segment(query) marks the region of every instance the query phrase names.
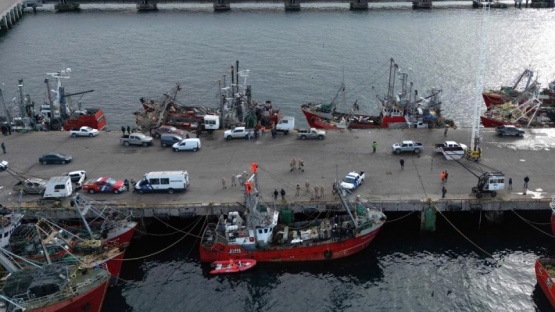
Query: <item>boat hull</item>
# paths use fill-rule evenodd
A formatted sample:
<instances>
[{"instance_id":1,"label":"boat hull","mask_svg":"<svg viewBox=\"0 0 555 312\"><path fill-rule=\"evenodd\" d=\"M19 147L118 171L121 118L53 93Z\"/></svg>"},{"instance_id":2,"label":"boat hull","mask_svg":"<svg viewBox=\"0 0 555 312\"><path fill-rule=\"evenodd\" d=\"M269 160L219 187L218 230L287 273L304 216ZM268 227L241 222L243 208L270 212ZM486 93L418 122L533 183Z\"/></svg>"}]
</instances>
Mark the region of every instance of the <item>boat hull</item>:
<instances>
[{"instance_id":1,"label":"boat hull","mask_svg":"<svg viewBox=\"0 0 555 312\"><path fill-rule=\"evenodd\" d=\"M210 262L226 260L247 258L256 260L258 262L285 262L308 261L317 261L337 259L349 256L359 252L367 247L375 237L381 228L381 226L372 231L355 237L339 241L322 244L317 244L305 246L298 245L287 248L280 247L261 250L251 251L246 250L239 245L232 244L228 245L219 242L210 246L202 244L200 246L200 258L201 262Z\"/></svg>"},{"instance_id":2,"label":"boat hull","mask_svg":"<svg viewBox=\"0 0 555 312\"><path fill-rule=\"evenodd\" d=\"M130 221L124 226L118 228L114 231L108 232L107 242L111 243L115 243L116 245L129 244L133 237L138 223L134 221Z\"/></svg>"},{"instance_id":3,"label":"boat hull","mask_svg":"<svg viewBox=\"0 0 555 312\"><path fill-rule=\"evenodd\" d=\"M68 130L79 128L83 126L87 126L95 129L102 130L106 127L106 120L102 109L90 109L87 114L80 115L64 120L63 127L64 131L70 131Z\"/></svg>"},{"instance_id":4,"label":"boat hull","mask_svg":"<svg viewBox=\"0 0 555 312\"><path fill-rule=\"evenodd\" d=\"M549 264L555 266L555 258L541 258L536 260L535 265L535 270L537 282L548 299L552 307L555 309L555 287L554 282L545 265Z\"/></svg>"},{"instance_id":5,"label":"boat hull","mask_svg":"<svg viewBox=\"0 0 555 312\"><path fill-rule=\"evenodd\" d=\"M487 128L494 128L499 127L504 125L504 123L500 121L484 116L480 116L480 119L483 126Z\"/></svg>"},{"instance_id":6,"label":"boat hull","mask_svg":"<svg viewBox=\"0 0 555 312\"><path fill-rule=\"evenodd\" d=\"M555 236L555 210L552 211L551 220L551 226L553 235Z\"/></svg>"},{"instance_id":7,"label":"boat hull","mask_svg":"<svg viewBox=\"0 0 555 312\"><path fill-rule=\"evenodd\" d=\"M352 115L355 117L359 117L368 121L364 122L350 121L347 125L347 122L336 122L331 119L333 118L337 118L337 115L315 112L308 109L302 108L302 111L310 127L318 129L332 130L337 129L346 129L344 128L354 129L386 128L394 126L394 124L401 124L406 127L407 121L404 116L383 116L380 123L375 122L373 121L380 118L378 116Z\"/></svg>"},{"instance_id":8,"label":"boat hull","mask_svg":"<svg viewBox=\"0 0 555 312\"><path fill-rule=\"evenodd\" d=\"M83 311L100 312L102 309L103 301L109 284L109 280L106 280L105 282L85 293L72 298L67 299L50 305L34 309L30 309L25 311L32 312L68 312Z\"/></svg>"}]
</instances>

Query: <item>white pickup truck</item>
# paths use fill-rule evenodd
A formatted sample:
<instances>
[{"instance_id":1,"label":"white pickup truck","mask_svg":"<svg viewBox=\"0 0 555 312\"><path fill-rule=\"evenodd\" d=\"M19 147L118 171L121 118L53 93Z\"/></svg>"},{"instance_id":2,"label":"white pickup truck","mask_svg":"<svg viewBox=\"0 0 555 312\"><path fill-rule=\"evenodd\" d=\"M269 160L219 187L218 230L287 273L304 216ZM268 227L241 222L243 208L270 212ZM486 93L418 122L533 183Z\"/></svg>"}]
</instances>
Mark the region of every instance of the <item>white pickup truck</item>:
<instances>
[{"instance_id":1,"label":"white pickup truck","mask_svg":"<svg viewBox=\"0 0 555 312\"><path fill-rule=\"evenodd\" d=\"M400 143L396 143L392 145L392 151L397 154L401 153L402 152L412 152L416 154L420 153L424 148L422 144L422 143L411 141L403 141Z\"/></svg>"},{"instance_id":2,"label":"white pickup truck","mask_svg":"<svg viewBox=\"0 0 555 312\"><path fill-rule=\"evenodd\" d=\"M96 129L87 126L83 126L78 129L72 129L69 131L72 138L73 137L79 137L77 136L84 137L94 137L98 135L99 131Z\"/></svg>"},{"instance_id":3,"label":"white pickup truck","mask_svg":"<svg viewBox=\"0 0 555 312\"><path fill-rule=\"evenodd\" d=\"M465 156L467 151L467 146L464 144L458 143L454 141L446 141L442 143L434 145L434 152L443 154L447 160L458 160Z\"/></svg>"},{"instance_id":4,"label":"white pickup truck","mask_svg":"<svg viewBox=\"0 0 555 312\"><path fill-rule=\"evenodd\" d=\"M226 130L224 133L224 139L229 140L236 138L242 138L246 139L250 138L248 136L254 137L254 133L252 129L247 129L244 127L235 127L234 129L230 130Z\"/></svg>"},{"instance_id":5,"label":"white pickup truck","mask_svg":"<svg viewBox=\"0 0 555 312\"><path fill-rule=\"evenodd\" d=\"M314 128L309 128L311 129L301 129L297 130L297 137L302 140L311 139L315 139L322 140L325 138L326 132L322 130L318 130Z\"/></svg>"}]
</instances>

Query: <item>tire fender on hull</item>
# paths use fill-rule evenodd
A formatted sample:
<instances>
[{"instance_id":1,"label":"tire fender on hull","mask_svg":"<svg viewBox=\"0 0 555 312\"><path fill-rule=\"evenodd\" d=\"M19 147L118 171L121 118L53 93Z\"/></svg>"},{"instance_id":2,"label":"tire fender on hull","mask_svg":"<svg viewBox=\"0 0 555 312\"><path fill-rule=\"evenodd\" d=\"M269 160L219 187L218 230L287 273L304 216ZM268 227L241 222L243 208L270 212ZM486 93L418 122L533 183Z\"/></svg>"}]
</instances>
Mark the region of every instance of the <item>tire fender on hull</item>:
<instances>
[{"instance_id":1,"label":"tire fender on hull","mask_svg":"<svg viewBox=\"0 0 555 312\"><path fill-rule=\"evenodd\" d=\"M328 251L327 249L324 253L324 258L327 260L331 259L333 256L333 255L332 251L328 249Z\"/></svg>"}]
</instances>

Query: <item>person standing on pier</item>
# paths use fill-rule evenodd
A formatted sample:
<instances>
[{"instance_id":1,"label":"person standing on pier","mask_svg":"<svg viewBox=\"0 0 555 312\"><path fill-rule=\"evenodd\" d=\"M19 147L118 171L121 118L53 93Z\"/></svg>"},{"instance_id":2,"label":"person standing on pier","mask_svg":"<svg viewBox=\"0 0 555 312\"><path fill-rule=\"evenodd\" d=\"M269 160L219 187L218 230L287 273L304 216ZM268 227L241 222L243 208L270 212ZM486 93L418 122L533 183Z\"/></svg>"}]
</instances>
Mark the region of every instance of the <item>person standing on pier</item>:
<instances>
[{"instance_id":1,"label":"person standing on pier","mask_svg":"<svg viewBox=\"0 0 555 312\"><path fill-rule=\"evenodd\" d=\"M313 188L314 192L314 198L319 198L318 192L319 190L319 188L316 184Z\"/></svg>"},{"instance_id":2,"label":"person standing on pier","mask_svg":"<svg viewBox=\"0 0 555 312\"><path fill-rule=\"evenodd\" d=\"M127 131L130 136L131 132L130 126L127 126Z\"/></svg>"},{"instance_id":3,"label":"person standing on pier","mask_svg":"<svg viewBox=\"0 0 555 312\"><path fill-rule=\"evenodd\" d=\"M440 177L443 184L445 181L445 171L443 171L440 173Z\"/></svg>"},{"instance_id":4,"label":"person standing on pier","mask_svg":"<svg viewBox=\"0 0 555 312\"><path fill-rule=\"evenodd\" d=\"M447 137L448 127L446 126L444 130L444 137Z\"/></svg>"},{"instance_id":5,"label":"person standing on pier","mask_svg":"<svg viewBox=\"0 0 555 312\"><path fill-rule=\"evenodd\" d=\"M525 176L524 181L524 188L526 189L528 188L528 184L529 180L530 180L528 176Z\"/></svg>"},{"instance_id":6,"label":"person standing on pier","mask_svg":"<svg viewBox=\"0 0 555 312\"><path fill-rule=\"evenodd\" d=\"M232 175L231 178L231 187L236 186L236 182L237 178L236 175Z\"/></svg>"},{"instance_id":7,"label":"person standing on pier","mask_svg":"<svg viewBox=\"0 0 555 312\"><path fill-rule=\"evenodd\" d=\"M305 183L306 192L309 193L310 191L310 184L308 180L306 180Z\"/></svg>"},{"instance_id":8,"label":"person standing on pier","mask_svg":"<svg viewBox=\"0 0 555 312\"><path fill-rule=\"evenodd\" d=\"M126 130L124 126L121 127L122 135L125 135L125 132Z\"/></svg>"},{"instance_id":9,"label":"person standing on pier","mask_svg":"<svg viewBox=\"0 0 555 312\"><path fill-rule=\"evenodd\" d=\"M298 183L296 186L296 192L295 196L299 196L300 194L300 186Z\"/></svg>"},{"instance_id":10,"label":"person standing on pier","mask_svg":"<svg viewBox=\"0 0 555 312\"><path fill-rule=\"evenodd\" d=\"M446 192L447 194L447 190L444 185L442 188L442 198L445 198Z\"/></svg>"},{"instance_id":11,"label":"person standing on pier","mask_svg":"<svg viewBox=\"0 0 555 312\"><path fill-rule=\"evenodd\" d=\"M509 178L508 185L509 183L508 190L512 190L512 178Z\"/></svg>"},{"instance_id":12,"label":"person standing on pier","mask_svg":"<svg viewBox=\"0 0 555 312\"><path fill-rule=\"evenodd\" d=\"M3 154L6 154L6 148L4 142L2 142L1 145L2 151L3 149Z\"/></svg>"},{"instance_id":13,"label":"person standing on pier","mask_svg":"<svg viewBox=\"0 0 555 312\"><path fill-rule=\"evenodd\" d=\"M320 195L323 199L324 195L324 186L322 185L321 184L319 189L320 191Z\"/></svg>"},{"instance_id":14,"label":"person standing on pier","mask_svg":"<svg viewBox=\"0 0 555 312\"><path fill-rule=\"evenodd\" d=\"M402 158L401 157L400 162L401 169L404 169L404 159Z\"/></svg>"},{"instance_id":15,"label":"person standing on pier","mask_svg":"<svg viewBox=\"0 0 555 312\"><path fill-rule=\"evenodd\" d=\"M377 148L377 142L375 141L373 141L372 146L373 153L375 153Z\"/></svg>"},{"instance_id":16,"label":"person standing on pier","mask_svg":"<svg viewBox=\"0 0 555 312\"><path fill-rule=\"evenodd\" d=\"M278 194L279 194L276 188L273 194L274 196L274 202L277 201Z\"/></svg>"},{"instance_id":17,"label":"person standing on pier","mask_svg":"<svg viewBox=\"0 0 555 312\"><path fill-rule=\"evenodd\" d=\"M222 182L221 180L222 185L222 188L225 189L226 189L226 182L225 177L222 177Z\"/></svg>"},{"instance_id":18,"label":"person standing on pier","mask_svg":"<svg viewBox=\"0 0 555 312\"><path fill-rule=\"evenodd\" d=\"M285 197L286 193L284 189L282 188L280 192L281 196L281 199L284 204L286 202Z\"/></svg>"}]
</instances>

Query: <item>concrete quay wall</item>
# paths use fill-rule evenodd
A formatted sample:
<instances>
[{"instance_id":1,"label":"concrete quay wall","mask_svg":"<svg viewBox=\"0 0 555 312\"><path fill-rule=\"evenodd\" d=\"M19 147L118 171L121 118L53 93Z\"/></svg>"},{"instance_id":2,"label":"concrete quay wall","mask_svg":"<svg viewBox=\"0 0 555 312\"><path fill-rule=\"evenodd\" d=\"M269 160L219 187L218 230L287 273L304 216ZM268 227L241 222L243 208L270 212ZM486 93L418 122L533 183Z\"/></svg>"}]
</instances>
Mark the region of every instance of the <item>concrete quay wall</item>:
<instances>
[{"instance_id":1,"label":"concrete quay wall","mask_svg":"<svg viewBox=\"0 0 555 312\"><path fill-rule=\"evenodd\" d=\"M192 186L186 192L171 194L162 193L148 194L125 193L121 194L84 194L90 198L113 207L131 209L136 217L163 216L192 216L218 213L241 208L243 197L241 186L231 186L231 176L247 171L252 162L259 163L260 196L264 202L271 203L273 190L285 189L287 204L276 203L278 207L289 207L297 211L308 209L333 209L339 205L330 192L333 181L351 171L366 171L366 182L354 192L361 197L382 207L386 211L421 211L431 205L443 211L491 210L495 211L520 210L550 210L551 194L555 194L554 169L555 160L551 150L555 144L555 130L549 129L528 130L524 138L497 137L493 131L486 129L481 133L483 157L479 164L465 160L458 162L445 159L442 155L433 153L432 146L447 139L469 144L470 129L450 129L446 139L442 130L416 129L395 130L387 129L328 131L327 138L321 141L301 141L291 134L287 136L280 135L274 140L268 135L252 141L243 140L225 141L219 131L211 137L202 136L202 149L198 152L176 152L161 147L157 139L152 147L126 147L119 144L120 132L102 132L97 138L71 138L67 132L47 132L17 133L0 138L6 145L6 154L2 155L9 163L10 171L0 172L0 203L12 207L19 206L17 193L11 191L18 178L33 177L47 178L75 170L86 170L89 177L93 179L107 175L118 179L133 178L137 180L149 171L173 170L188 170ZM480 200L471 194L471 188L476 185L477 179L466 167L477 173L480 169L489 170L480 163L500 170L513 180L513 191L506 186L494 199L485 194ZM22 208L45 213L58 218L75 217L74 210L68 205L58 208L38 206L37 196L23 195L21 204ZM422 142L426 149L420 154L391 154L391 144L410 139ZM49 150L73 155L73 162L66 165L40 165L37 158ZM312 185L323 185L326 191L323 198L313 199L304 186L306 179ZM304 159L305 172L288 170L291 157ZM443 184L438 175L444 170L449 171L449 180ZM525 190L522 181L525 176L530 177L529 187ZM374 140L378 142L378 152L372 153L371 144ZM447 187L446 199L441 196L441 186ZM300 195L296 196L296 184L300 185ZM401 157L406 162L403 170L400 166ZM226 189L222 185L222 178L226 179Z\"/></svg>"}]
</instances>

